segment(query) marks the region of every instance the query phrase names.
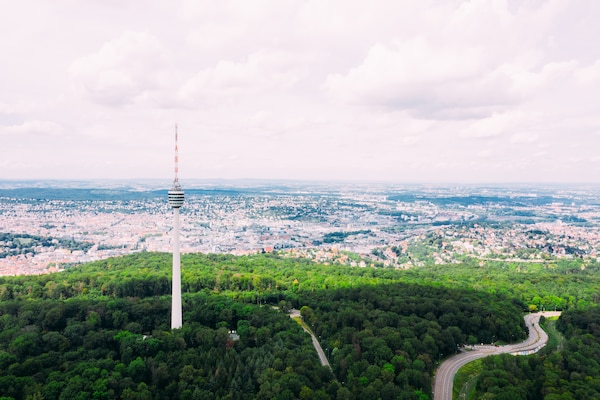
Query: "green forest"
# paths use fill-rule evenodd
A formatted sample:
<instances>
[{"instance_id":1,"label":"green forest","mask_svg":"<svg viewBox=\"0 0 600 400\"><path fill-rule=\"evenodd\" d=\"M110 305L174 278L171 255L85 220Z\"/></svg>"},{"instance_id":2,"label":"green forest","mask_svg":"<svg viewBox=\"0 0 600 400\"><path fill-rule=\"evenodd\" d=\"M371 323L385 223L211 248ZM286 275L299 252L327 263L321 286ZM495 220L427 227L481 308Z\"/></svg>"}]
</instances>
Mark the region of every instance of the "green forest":
<instances>
[{"instance_id":1,"label":"green forest","mask_svg":"<svg viewBox=\"0 0 600 400\"><path fill-rule=\"evenodd\" d=\"M170 330L171 255L162 253L140 253L94 262L49 275L0 278L0 399L431 399L433 375L439 362L466 344L521 341L528 334L522 317L525 312L546 309L564 310L556 328L565 336L565 344L539 355L524 357L492 357L478 381L474 398L497 399L534 399L600 398L600 308L600 275L596 263L583 268L576 262L524 266L498 262L430 266L405 270L323 265L273 254L238 257L226 255L182 254L183 329ZM288 314L291 309L301 310L303 320L319 339L332 367L322 367L309 335Z\"/></svg>"},{"instance_id":2,"label":"green forest","mask_svg":"<svg viewBox=\"0 0 600 400\"><path fill-rule=\"evenodd\" d=\"M566 338L560 351L545 351L542 356L517 357L506 355L491 357L483 359L483 372L478 378L474 398L489 399L543 399L550 400L573 399L600 399L600 308L596 307L588 310L574 310L565 312L557 322L557 328Z\"/></svg>"}]
</instances>

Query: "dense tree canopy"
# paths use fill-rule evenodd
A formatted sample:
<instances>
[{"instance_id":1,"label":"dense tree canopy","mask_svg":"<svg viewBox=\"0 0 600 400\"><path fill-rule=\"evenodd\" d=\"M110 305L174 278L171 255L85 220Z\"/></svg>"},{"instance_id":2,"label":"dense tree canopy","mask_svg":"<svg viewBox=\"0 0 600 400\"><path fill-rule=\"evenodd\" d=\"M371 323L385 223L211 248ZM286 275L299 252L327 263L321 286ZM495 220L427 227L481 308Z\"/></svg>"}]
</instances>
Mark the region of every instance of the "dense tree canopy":
<instances>
[{"instance_id":1,"label":"dense tree canopy","mask_svg":"<svg viewBox=\"0 0 600 400\"><path fill-rule=\"evenodd\" d=\"M538 356L518 357L507 355L492 357L483 360L483 373L478 377L475 398L490 399L545 399L549 400L572 399L600 399L600 308L596 307L586 310L565 311L558 322L558 328L565 337L565 344L555 351Z\"/></svg>"},{"instance_id":2,"label":"dense tree canopy","mask_svg":"<svg viewBox=\"0 0 600 400\"><path fill-rule=\"evenodd\" d=\"M170 300L166 297L86 299L72 298L65 301L43 299L30 301L11 300L0 303L0 393L19 399L40 394L44 399L181 398L197 398L266 399L277 398L287 390L294 397L298 397L301 390L323 391L331 378L329 370L320 366L309 338L296 323L286 316L268 307L237 303L223 296L201 292L186 296L186 322L183 328L172 332L168 329ZM232 329L237 331L239 339L229 333Z\"/></svg>"},{"instance_id":3,"label":"dense tree canopy","mask_svg":"<svg viewBox=\"0 0 600 400\"><path fill-rule=\"evenodd\" d=\"M435 365L440 359L457 352L459 347L467 343L491 342L493 338L509 341L512 337L523 338L527 335L521 313L523 306L508 299L467 290L455 290L439 287L395 283L317 292L303 295L303 300L310 312L305 312L307 321L323 340L326 349L330 350L335 373L339 380L347 382L346 386L363 398L397 399L403 393L431 393L431 379Z\"/></svg>"},{"instance_id":4,"label":"dense tree canopy","mask_svg":"<svg viewBox=\"0 0 600 400\"><path fill-rule=\"evenodd\" d=\"M410 271L318 265L311 262L271 255L244 257L192 254L182 256L184 324L181 330L170 331L170 254L143 253L100 261L46 276L0 277L0 395L16 399L137 399L206 399L421 399L430 397L432 376L437 363L466 343L519 340L527 334L521 318L535 296L556 296L563 309L596 303L592 293L597 281L593 277L582 282L580 274L545 270L535 275L514 273L499 268L463 265L425 268ZM588 356L586 371L571 369L567 379L561 365L574 366L580 355L596 351L593 345L597 331L592 319L573 312L560 324L566 335L579 338L586 348L568 346L561 361L548 357L542 364L557 362L557 381L589 382L595 370ZM332 370L321 366L309 336L286 314L290 308L300 309L307 324L319 339L331 363ZM566 285L562 293L548 277L558 272ZM529 371L539 371L540 365L527 360ZM535 392L540 386L539 379L525 389ZM561 384L565 392L583 388ZM499 386L488 378L490 393Z\"/></svg>"}]
</instances>

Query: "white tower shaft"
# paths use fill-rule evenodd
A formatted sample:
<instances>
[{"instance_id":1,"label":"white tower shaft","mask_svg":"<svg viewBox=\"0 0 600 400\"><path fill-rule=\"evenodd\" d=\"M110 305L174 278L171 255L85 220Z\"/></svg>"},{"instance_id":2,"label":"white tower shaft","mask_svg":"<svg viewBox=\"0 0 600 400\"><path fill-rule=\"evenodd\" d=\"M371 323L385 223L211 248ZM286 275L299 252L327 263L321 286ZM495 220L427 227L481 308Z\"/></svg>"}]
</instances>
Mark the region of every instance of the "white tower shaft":
<instances>
[{"instance_id":1,"label":"white tower shaft","mask_svg":"<svg viewBox=\"0 0 600 400\"><path fill-rule=\"evenodd\" d=\"M173 254L172 277L172 314L171 329L178 329L182 327L182 310L181 287L180 249L180 233L179 208L174 208L174 218L173 241Z\"/></svg>"}]
</instances>

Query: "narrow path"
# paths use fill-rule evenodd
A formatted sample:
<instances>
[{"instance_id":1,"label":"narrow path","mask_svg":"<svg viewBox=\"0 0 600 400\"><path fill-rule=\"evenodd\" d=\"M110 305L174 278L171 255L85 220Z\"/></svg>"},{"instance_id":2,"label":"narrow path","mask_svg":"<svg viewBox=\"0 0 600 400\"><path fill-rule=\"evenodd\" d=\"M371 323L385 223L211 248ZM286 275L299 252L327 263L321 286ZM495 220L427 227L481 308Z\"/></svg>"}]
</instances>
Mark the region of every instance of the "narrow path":
<instances>
[{"instance_id":1,"label":"narrow path","mask_svg":"<svg viewBox=\"0 0 600 400\"><path fill-rule=\"evenodd\" d=\"M510 353L516 355L523 355L535 353L547 343L548 337L545 331L543 331L539 325L539 320L542 315L546 317L559 316L561 312L543 312L541 313L529 314L524 317L526 325L529 329L529 337L523 342L517 344L498 347L490 345L474 346L474 350L460 353L445 360L438 368L435 375L433 392L435 400L452 400L453 381L455 375L461 367L474 360L491 355L495 355L505 353Z\"/></svg>"},{"instance_id":2,"label":"narrow path","mask_svg":"<svg viewBox=\"0 0 600 400\"><path fill-rule=\"evenodd\" d=\"M320 361L322 365L328 367L331 371L331 366L320 344L314 334L302 319L300 312L298 310L292 309L290 312L290 317L295 320L301 325L305 332L307 332L311 337L313 345L319 357Z\"/></svg>"}]
</instances>

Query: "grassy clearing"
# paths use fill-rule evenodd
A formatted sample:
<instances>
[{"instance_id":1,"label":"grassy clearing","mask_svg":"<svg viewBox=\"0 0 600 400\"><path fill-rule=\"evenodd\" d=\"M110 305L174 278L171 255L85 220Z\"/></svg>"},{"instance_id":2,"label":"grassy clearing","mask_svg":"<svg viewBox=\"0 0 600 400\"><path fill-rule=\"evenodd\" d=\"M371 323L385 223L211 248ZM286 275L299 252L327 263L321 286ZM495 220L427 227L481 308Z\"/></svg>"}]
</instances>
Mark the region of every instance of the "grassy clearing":
<instances>
[{"instance_id":1,"label":"grassy clearing","mask_svg":"<svg viewBox=\"0 0 600 400\"><path fill-rule=\"evenodd\" d=\"M303 317L292 317L293 321L294 319L298 324L302 326L305 331L312 335L313 335L312 331L304 321L302 318Z\"/></svg>"},{"instance_id":2,"label":"grassy clearing","mask_svg":"<svg viewBox=\"0 0 600 400\"><path fill-rule=\"evenodd\" d=\"M562 334L556 329L556 323L559 317L553 317L551 318L547 318L542 326L542 327L547 333L549 337L548 342L543 351L543 355L553 351L559 351L563 349L564 343L564 338Z\"/></svg>"},{"instance_id":3,"label":"grassy clearing","mask_svg":"<svg viewBox=\"0 0 600 400\"><path fill-rule=\"evenodd\" d=\"M473 392L477 381L477 378L481 372L482 368L482 360L480 359L471 362L462 367L455 376L453 387L453 398L463 400L469 399Z\"/></svg>"}]
</instances>

